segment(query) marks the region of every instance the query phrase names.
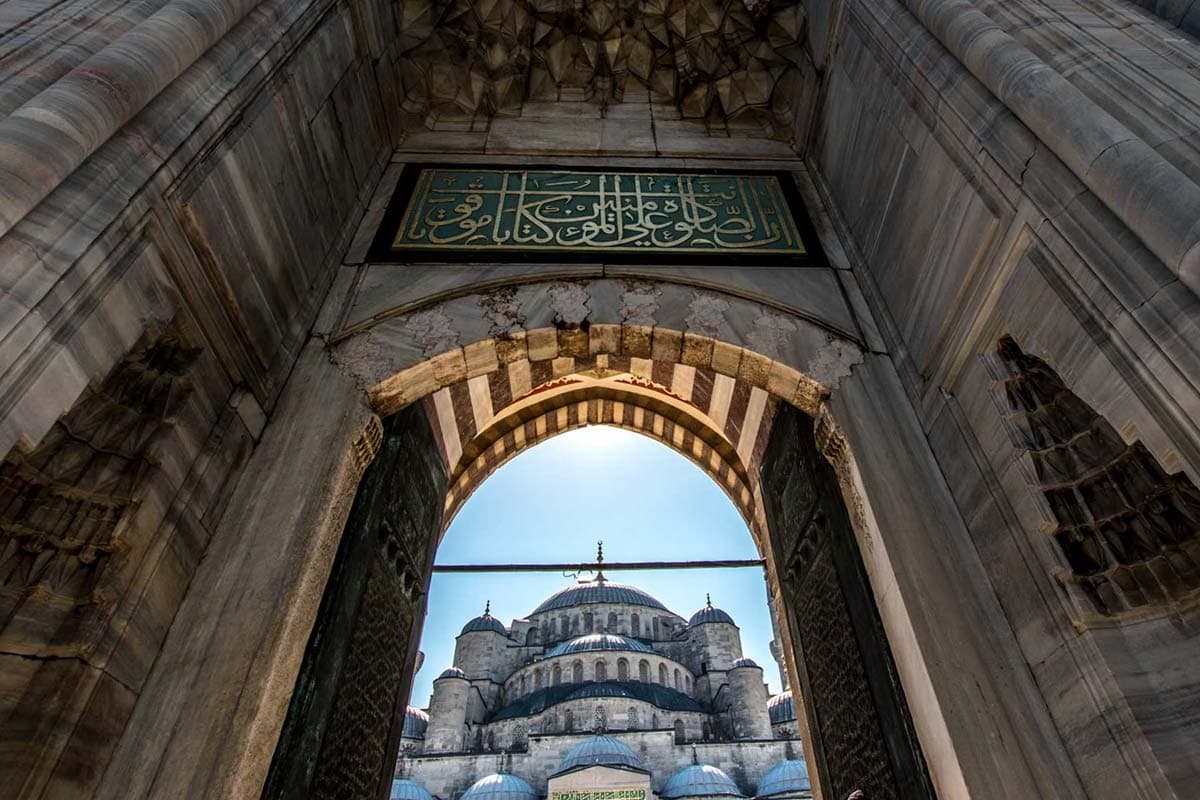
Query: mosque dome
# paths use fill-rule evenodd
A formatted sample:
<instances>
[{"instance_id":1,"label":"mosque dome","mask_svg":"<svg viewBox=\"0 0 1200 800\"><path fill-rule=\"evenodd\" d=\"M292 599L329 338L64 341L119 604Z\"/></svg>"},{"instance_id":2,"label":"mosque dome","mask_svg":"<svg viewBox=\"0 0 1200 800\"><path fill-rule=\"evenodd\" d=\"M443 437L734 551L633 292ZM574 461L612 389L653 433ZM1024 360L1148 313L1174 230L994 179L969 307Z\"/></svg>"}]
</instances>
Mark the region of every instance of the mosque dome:
<instances>
[{"instance_id":1,"label":"mosque dome","mask_svg":"<svg viewBox=\"0 0 1200 800\"><path fill-rule=\"evenodd\" d=\"M392 783L391 791L389 796L390 800L434 800L433 796L423 787L411 780L403 779L394 779Z\"/></svg>"},{"instance_id":2,"label":"mosque dome","mask_svg":"<svg viewBox=\"0 0 1200 800\"><path fill-rule=\"evenodd\" d=\"M687 767L674 774L665 784L659 795L668 800L682 798L705 796L723 796L744 797L732 779L723 771L711 765L698 764Z\"/></svg>"},{"instance_id":3,"label":"mosque dome","mask_svg":"<svg viewBox=\"0 0 1200 800\"><path fill-rule=\"evenodd\" d=\"M642 769L642 763L632 749L615 738L605 735L595 735L585 740L568 751L561 763L559 772L564 772L573 768L596 765L621 766Z\"/></svg>"},{"instance_id":4,"label":"mosque dome","mask_svg":"<svg viewBox=\"0 0 1200 800\"><path fill-rule=\"evenodd\" d=\"M557 592L545 600L532 612L530 616L559 609L589 604L621 604L647 607L662 611L667 611L666 607L659 601L641 589L629 585L603 580L595 580L575 584Z\"/></svg>"},{"instance_id":5,"label":"mosque dome","mask_svg":"<svg viewBox=\"0 0 1200 800\"><path fill-rule=\"evenodd\" d=\"M453 666L444 670L438 677L438 679L453 678L467 679L467 676L463 670Z\"/></svg>"},{"instance_id":6,"label":"mosque dome","mask_svg":"<svg viewBox=\"0 0 1200 800\"><path fill-rule=\"evenodd\" d=\"M650 653L654 652L650 647L636 640L624 636L613 634L586 634L558 644L545 654L547 658L557 656L593 651L626 651Z\"/></svg>"},{"instance_id":7,"label":"mosque dome","mask_svg":"<svg viewBox=\"0 0 1200 800\"><path fill-rule=\"evenodd\" d=\"M402 731L402 738L423 739L429 722L429 717L427 713L420 709L411 706L407 706Z\"/></svg>"},{"instance_id":8,"label":"mosque dome","mask_svg":"<svg viewBox=\"0 0 1200 800\"><path fill-rule=\"evenodd\" d=\"M719 608L715 608L711 602L711 597L707 597L706 606L694 614L689 621L689 626L693 626L706 623L721 623L735 625L734 621L728 613Z\"/></svg>"},{"instance_id":9,"label":"mosque dome","mask_svg":"<svg viewBox=\"0 0 1200 800\"><path fill-rule=\"evenodd\" d=\"M746 667L755 668L761 668L756 662L749 658L741 658L734 661L731 668L742 668Z\"/></svg>"},{"instance_id":10,"label":"mosque dome","mask_svg":"<svg viewBox=\"0 0 1200 800\"><path fill-rule=\"evenodd\" d=\"M806 763L802 758L796 760L786 760L778 764L766 773L760 782L756 796L761 798L797 792L811 792L811 784Z\"/></svg>"},{"instance_id":11,"label":"mosque dome","mask_svg":"<svg viewBox=\"0 0 1200 800\"><path fill-rule=\"evenodd\" d=\"M796 720L796 714L792 693L788 690L772 697L768 702L768 712L771 724L774 725Z\"/></svg>"},{"instance_id":12,"label":"mosque dome","mask_svg":"<svg viewBox=\"0 0 1200 800\"><path fill-rule=\"evenodd\" d=\"M507 630L501 622L490 614L490 601L488 601L483 614L470 620L463 628L460 635L472 632L477 632L490 631L499 633L507 636Z\"/></svg>"},{"instance_id":13,"label":"mosque dome","mask_svg":"<svg viewBox=\"0 0 1200 800\"><path fill-rule=\"evenodd\" d=\"M513 775L496 773L486 776L475 782L462 796L459 800L537 800L537 794L529 784L520 778Z\"/></svg>"}]
</instances>

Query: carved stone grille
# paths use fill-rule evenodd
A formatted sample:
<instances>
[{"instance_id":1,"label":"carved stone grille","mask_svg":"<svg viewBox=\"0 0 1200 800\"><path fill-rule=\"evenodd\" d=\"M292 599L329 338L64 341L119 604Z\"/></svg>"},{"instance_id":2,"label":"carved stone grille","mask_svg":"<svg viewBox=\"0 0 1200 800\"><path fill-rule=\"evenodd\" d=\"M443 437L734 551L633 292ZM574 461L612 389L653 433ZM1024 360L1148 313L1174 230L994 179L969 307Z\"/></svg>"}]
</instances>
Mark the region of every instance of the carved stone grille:
<instances>
[{"instance_id":1,"label":"carved stone grille","mask_svg":"<svg viewBox=\"0 0 1200 800\"><path fill-rule=\"evenodd\" d=\"M13 450L0 465L0 619L9 619L18 606L30 598L49 602L60 609L107 605L115 599L105 580L106 567L122 546L120 527L138 501L138 492L155 466L154 446L191 390L184 376L200 351L187 345L174 325L145 334L134 349L98 384L90 387L32 451Z\"/></svg>"},{"instance_id":2,"label":"carved stone grille","mask_svg":"<svg viewBox=\"0 0 1200 800\"><path fill-rule=\"evenodd\" d=\"M1168 475L1141 442L1126 444L1111 424L1067 388L1055 371L1042 360L1024 353L1011 337L1000 340L995 363L1000 367L996 392L1002 406L1006 425L1015 446L1029 456L1032 479L1045 498L1054 519L1052 534L1071 572L1068 581L1081 587L1099 612L1110 615L1194 596L1200 585L1200 492L1185 474Z\"/></svg>"},{"instance_id":3,"label":"carved stone grille","mask_svg":"<svg viewBox=\"0 0 1200 800\"><path fill-rule=\"evenodd\" d=\"M580 100L595 103L603 109L626 98L639 97L676 105L682 117L721 123L747 122L778 138L788 138L798 92L806 18L801 4L782 0L592 0L585 3L559 0L400 0L397 11L401 54L398 65L403 87L402 108L431 128L451 122L518 115L526 101Z\"/></svg>"}]
</instances>

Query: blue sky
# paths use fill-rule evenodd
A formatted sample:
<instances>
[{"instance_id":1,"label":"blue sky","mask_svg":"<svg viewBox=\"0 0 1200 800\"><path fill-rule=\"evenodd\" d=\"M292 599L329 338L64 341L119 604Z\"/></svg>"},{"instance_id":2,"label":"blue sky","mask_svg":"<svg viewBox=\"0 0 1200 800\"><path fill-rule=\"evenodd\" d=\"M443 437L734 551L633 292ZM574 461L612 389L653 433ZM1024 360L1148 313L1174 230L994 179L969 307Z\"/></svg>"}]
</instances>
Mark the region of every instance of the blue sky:
<instances>
[{"instance_id":1,"label":"blue sky","mask_svg":"<svg viewBox=\"0 0 1200 800\"><path fill-rule=\"evenodd\" d=\"M607 426L593 426L560 435L521 454L492 475L465 504L449 528L435 559L439 563L587 562L595 558L596 540L602 540L607 561L686 560L758 557L746 525L727 496L698 467L661 444L640 435ZM433 679L452 662L454 639L466 621L482 612L488 599L494 615L506 624L528 614L547 596L577 580L557 573L489 573L485 574L435 574L421 646L426 662L415 678L411 705L427 707ZM756 568L622 572L605 570L610 580L639 585L685 619L704 605L706 592L711 592L714 605L728 611L740 627L745 654L762 665L772 693L779 692L779 678L768 648L772 635L762 570Z\"/></svg>"}]
</instances>

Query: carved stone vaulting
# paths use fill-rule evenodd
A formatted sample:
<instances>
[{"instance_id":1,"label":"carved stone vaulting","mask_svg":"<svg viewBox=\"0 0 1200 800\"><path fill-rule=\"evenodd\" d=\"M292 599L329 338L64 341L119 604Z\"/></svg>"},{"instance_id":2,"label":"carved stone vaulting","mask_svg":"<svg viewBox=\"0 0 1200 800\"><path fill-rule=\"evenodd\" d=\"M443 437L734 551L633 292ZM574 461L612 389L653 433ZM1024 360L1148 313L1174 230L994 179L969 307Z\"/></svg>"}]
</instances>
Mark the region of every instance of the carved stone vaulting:
<instances>
[{"instance_id":1,"label":"carved stone vaulting","mask_svg":"<svg viewBox=\"0 0 1200 800\"><path fill-rule=\"evenodd\" d=\"M519 114L526 101L587 100L603 110L628 97L675 105L684 118L753 126L779 139L788 137L802 61L805 17L801 4L775 0L510 0L400 0L400 70L404 93L403 109L435 128Z\"/></svg>"}]
</instances>

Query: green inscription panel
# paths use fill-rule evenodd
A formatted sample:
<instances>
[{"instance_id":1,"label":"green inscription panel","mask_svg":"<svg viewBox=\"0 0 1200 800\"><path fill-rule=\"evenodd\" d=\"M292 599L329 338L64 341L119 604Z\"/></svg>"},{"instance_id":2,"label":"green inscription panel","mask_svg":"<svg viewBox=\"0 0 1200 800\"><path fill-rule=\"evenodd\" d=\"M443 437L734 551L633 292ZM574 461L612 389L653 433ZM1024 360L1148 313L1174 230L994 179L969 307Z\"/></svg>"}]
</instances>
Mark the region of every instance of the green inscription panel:
<instances>
[{"instance_id":1,"label":"green inscription panel","mask_svg":"<svg viewBox=\"0 0 1200 800\"><path fill-rule=\"evenodd\" d=\"M549 800L646 800L646 789L617 789L615 790L577 790L552 792Z\"/></svg>"},{"instance_id":2,"label":"green inscription panel","mask_svg":"<svg viewBox=\"0 0 1200 800\"><path fill-rule=\"evenodd\" d=\"M395 250L435 250L584 252L750 254L795 256L806 252L778 178L772 175L646 173L633 171L582 172L563 170L504 170L425 167L420 170L391 247Z\"/></svg>"}]
</instances>

